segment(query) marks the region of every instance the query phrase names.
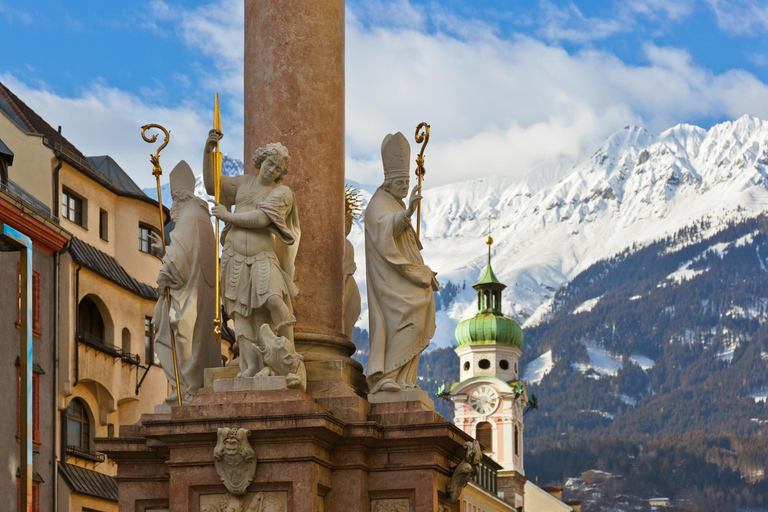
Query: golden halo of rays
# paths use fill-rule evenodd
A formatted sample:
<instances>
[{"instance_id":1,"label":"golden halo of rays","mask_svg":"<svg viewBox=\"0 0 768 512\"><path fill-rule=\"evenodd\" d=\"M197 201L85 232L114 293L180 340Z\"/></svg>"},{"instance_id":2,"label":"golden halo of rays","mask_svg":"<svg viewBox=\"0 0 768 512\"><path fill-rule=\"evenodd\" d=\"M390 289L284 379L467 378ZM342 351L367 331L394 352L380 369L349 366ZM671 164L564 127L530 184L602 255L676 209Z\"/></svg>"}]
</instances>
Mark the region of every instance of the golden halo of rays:
<instances>
[{"instance_id":1,"label":"golden halo of rays","mask_svg":"<svg viewBox=\"0 0 768 512\"><path fill-rule=\"evenodd\" d=\"M359 217L362 210L363 199L362 193L358 190L348 185L345 188L345 216L346 230L350 229L353 221Z\"/></svg>"}]
</instances>

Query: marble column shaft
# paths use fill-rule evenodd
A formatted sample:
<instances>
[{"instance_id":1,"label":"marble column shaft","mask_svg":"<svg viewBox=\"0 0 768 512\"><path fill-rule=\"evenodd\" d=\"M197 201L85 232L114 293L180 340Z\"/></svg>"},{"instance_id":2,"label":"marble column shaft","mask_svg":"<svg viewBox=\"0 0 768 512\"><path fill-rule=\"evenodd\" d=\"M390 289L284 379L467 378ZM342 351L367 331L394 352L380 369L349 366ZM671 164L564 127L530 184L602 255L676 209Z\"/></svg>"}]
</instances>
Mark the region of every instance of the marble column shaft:
<instances>
[{"instance_id":1,"label":"marble column shaft","mask_svg":"<svg viewBox=\"0 0 768 512\"><path fill-rule=\"evenodd\" d=\"M354 351L354 346L343 333L344 190L344 0L245 0L245 81L244 85L246 170L256 173L249 163L255 149L270 142L283 142L292 157L290 172L284 182L297 193L302 236L296 261L295 282L300 292L293 304L298 323L295 329L296 345L307 361L343 360L357 366L349 357Z\"/></svg>"}]
</instances>

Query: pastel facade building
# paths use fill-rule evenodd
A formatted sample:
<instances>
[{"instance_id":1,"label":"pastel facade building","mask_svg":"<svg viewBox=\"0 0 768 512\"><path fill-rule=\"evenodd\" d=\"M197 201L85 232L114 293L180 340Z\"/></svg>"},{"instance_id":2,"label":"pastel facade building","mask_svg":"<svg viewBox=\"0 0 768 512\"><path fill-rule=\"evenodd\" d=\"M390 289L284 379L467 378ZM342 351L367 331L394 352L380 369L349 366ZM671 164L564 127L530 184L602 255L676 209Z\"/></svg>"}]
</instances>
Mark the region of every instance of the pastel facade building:
<instances>
[{"instance_id":1,"label":"pastel facade building","mask_svg":"<svg viewBox=\"0 0 768 512\"><path fill-rule=\"evenodd\" d=\"M33 356L29 364L32 368L32 429L33 469L31 486L33 511L53 510L55 501L56 463L57 458L55 401L56 387L56 345L57 333L55 292L59 254L70 237L56 222L53 210L51 179L55 158L51 149L44 145L42 136L27 127L14 109L5 88L0 83L0 233L9 228L32 240L32 338ZM0 424L0 455L4 469L0 486L0 501L13 511L22 506L19 498L21 462L20 402L26 398L20 382L23 355L20 351L21 321L21 252L0 240L0 365L3 393L0 403L6 417Z\"/></svg>"},{"instance_id":2,"label":"pastel facade building","mask_svg":"<svg viewBox=\"0 0 768 512\"><path fill-rule=\"evenodd\" d=\"M95 449L93 438L118 436L120 426L135 423L143 413L152 412L169 392L163 369L156 366L150 325L157 296L154 282L162 262L149 248L149 232L160 232L160 217L156 201L146 196L121 167L109 156L87 158L61 134L0 83L0 138L13 156L12 165L3 165L4 191L41 208L43 222L69 241L51 249L52 255L40 255L39 271L40 349L35 360L41 370L40 419L42 444L35 468L51 467L40 473L40 510L53 510L54 499L60 510L117 510L117 488L112 478L116 471L114 463ZM3 305L17 303L16 287L7 287L0 296ZM4 262L9 256L0 254L4 284L17 268ZM3 314L0 332L16 329ZM13 365L11 353L1 363Z\"/></svg>"}]
</instances>

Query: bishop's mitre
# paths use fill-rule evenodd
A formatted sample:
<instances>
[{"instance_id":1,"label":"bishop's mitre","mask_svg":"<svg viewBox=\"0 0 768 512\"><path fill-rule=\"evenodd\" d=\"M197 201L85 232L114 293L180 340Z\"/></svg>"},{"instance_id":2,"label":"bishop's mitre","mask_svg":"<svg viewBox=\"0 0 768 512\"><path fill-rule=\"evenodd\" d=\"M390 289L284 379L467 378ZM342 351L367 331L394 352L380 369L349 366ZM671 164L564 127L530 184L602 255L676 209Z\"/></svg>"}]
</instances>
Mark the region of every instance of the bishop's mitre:
<instances>
[{"instance_id":1,"label":"bishop's mitre","mask_svg":"<svg viewBox=\"0 0 768 512\"><path fill-rule=\"evenodd\" d=\"M381 151L385 180L401 178L406 178L409 176L410 156L410 146L406 138L400 131L395 134L387 134L382 142Z\"/></svg>"}]
</instances>

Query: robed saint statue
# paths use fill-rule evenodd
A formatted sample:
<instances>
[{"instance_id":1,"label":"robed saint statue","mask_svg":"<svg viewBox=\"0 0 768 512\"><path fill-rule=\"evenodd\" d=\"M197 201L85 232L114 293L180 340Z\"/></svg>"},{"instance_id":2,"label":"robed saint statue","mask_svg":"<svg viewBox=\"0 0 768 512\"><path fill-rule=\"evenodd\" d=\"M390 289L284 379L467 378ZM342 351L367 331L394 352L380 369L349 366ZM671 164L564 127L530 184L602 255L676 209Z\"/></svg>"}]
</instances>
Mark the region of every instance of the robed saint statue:
<instances>
[{"instance_id":1,"label":"robed saint statue","mask_svg":"<svg viewBox=\"0 0 768 512\"><path fill-rule=\"evenodd\" d=\"M421 198L419 187L415 186L410 195L408 207L403 200L408 194L409 182L410 146L404 135L400 132L385 136L381 149L385 180L372 197L365 211L365 244L367 291L369 316L370 351L367 368L367 378L370 394L382 391L393 392L418 389L417 374L420 354L428 345L435 332L435 302L433 292L438 289L436 274L425 264L421 255L422 246L411 223L411 219Z\"/></svg>"}]
</instances>

